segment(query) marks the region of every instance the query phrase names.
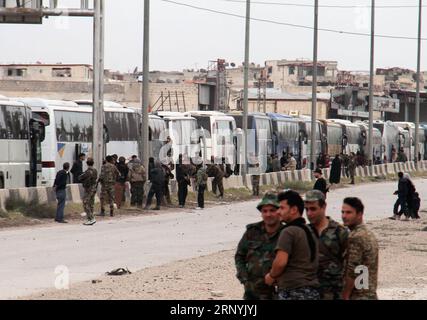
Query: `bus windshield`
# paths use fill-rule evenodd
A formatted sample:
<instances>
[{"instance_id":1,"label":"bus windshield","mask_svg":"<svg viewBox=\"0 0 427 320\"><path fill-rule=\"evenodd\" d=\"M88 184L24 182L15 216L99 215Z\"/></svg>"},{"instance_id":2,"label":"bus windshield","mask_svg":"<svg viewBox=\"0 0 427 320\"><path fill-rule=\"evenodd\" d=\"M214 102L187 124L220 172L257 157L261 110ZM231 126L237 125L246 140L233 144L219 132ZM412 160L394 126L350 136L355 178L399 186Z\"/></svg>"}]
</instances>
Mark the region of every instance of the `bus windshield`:
<instances>
[{"instance_id":1,"label":"bus windshield","mask_svg":"<svg viewBox=\"0 0 427 320\"><path fill-rule=\"evenodd\" d=\"M32 112L32 118L35 120L42 122L45 127L49 126L50 124L50 118L48 113L46 112Z\"/></svg>"}]
</instances>

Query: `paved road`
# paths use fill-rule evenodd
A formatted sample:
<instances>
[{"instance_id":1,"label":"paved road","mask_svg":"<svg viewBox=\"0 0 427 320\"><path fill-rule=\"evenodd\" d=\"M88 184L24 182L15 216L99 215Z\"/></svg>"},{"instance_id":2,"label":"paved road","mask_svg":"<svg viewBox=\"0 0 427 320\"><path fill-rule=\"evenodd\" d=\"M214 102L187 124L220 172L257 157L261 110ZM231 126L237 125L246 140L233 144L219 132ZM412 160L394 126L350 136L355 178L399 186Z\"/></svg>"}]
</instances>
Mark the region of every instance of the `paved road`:
<instances>
[{"instance_id":1,"label":"paved road","mask_svg":"<svg viewBox=\"0 0 427 320\"><path fill-rule=\"evenodd\" d=\"M141 216L112 221L101 221L92 228L76 225L57 225L0 231L0 300L27 295L54 287L55 279L55 267L62 265L67 266L70 272L71 285L76 282L88 280L98 277L107 271L120 267L127 267L134 271L149 267L235 248L247 223L254 222L260 218L255 208L256 201L248 201L243 203L210 208L203 211L179 212L155 216ZM364 200L366 207L366 220L376 220L390 216L395 197L392 195L397 183L382 183L378 184L363 185L333 191L328 198L329 214L340 221L340 208L342 199L347 196L359 196ZM417 180L416 184L420 194L427 194L427 180ZM424 200L421 207L426 208L427 204Z\"/></svg>"}]
</instances>

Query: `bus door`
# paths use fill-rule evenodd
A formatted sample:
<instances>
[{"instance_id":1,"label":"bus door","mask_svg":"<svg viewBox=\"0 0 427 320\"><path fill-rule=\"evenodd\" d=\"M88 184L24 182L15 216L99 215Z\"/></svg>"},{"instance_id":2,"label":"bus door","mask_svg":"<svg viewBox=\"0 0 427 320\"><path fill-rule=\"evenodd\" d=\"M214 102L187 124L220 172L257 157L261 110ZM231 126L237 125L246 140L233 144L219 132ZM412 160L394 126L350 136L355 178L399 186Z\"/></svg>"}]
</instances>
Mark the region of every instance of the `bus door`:
<instances>
[{"instance_id":1,"label":"bus door","mask_svg":"<svg viewBox=\"0 0 427 320\"><path fill-rule=\"evenodd\" d=\"M29 187L34 187L38 185L42 178L42 157L41 144L45 139L45 127L43 123L32 119L30 122L30 146L31 144L30 151L30 166Z\"/></svg>"},{"instance_id":2,"label":"bus door","mask_svg":"<svg viewBox=\"0 0 427 320\"><path fill-rule=\"evenodd\" d=\"M305 158L307 149L308 140L308 136L306 131L302 129L300 129L299 132L298 145L299 151L299 155L297 161L297 169L301 169L305 166L307 159Z\"/></svg>"}]
</instances>

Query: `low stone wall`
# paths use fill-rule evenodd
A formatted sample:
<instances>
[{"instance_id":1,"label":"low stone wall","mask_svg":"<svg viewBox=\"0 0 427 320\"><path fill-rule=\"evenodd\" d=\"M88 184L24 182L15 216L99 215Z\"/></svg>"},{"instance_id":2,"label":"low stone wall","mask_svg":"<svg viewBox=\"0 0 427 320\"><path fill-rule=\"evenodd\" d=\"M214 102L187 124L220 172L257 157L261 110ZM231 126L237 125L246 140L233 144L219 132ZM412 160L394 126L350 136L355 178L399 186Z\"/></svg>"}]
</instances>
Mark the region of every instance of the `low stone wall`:
<instances>
[{"instance_id":1,"label":"low stone wall","mask_svg":"<svg viewBox=\"0 0 427 320\"><path fill-rule=\"evenodd\" d=\"M52 188L40 187L36 188L6 189L0 190L0 208L4 210L6 201L10 198L15 199L19 198L29 202L36 199L40 203L56 203L55 193ZM417 170L414 162L408 162L404 163L394 163L377 165L370 167L357 167L356 172L356 176L360 177L377 176L381 176L389 174L395 174L401 171L410 173ZM274 185L299 181L309 182L313 180L313 176L311 170L303 169L304 170L268 173L262 175L260 185ZM245 176L232 176L224 180L224 189L247 188L252 190L250 174ZM74 184L67 186L67 202L77 203L81 203L83 198L84 192L82 186ZM427 171L427 161L420 161L418 164L418 171ZM170 190L173 194L177 192L177 181L171 181ZM323 169L324 177L329 180L330 168ZM208 191L212 191L212 178L208 179ZM192 186L190 190L195 191L195 184L193 180ZM96 199L99 200L99 194Z\"/></svg>"}]
</instances>

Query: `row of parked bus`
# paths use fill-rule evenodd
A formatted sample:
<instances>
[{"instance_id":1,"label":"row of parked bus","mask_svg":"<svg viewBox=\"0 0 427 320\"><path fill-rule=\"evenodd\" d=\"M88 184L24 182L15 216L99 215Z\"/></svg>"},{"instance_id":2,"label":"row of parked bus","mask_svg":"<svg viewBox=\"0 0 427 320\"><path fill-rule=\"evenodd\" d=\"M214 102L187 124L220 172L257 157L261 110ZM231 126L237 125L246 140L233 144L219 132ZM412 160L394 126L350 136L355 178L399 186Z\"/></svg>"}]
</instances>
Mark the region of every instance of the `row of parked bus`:
<instances>
[{"instance_id":1,"label":"row of parked bus","mask_svg":"<svg viewBox=\"0 0 427 320\"><path fill-rule=\"evenodd\" d=\"M40 185L51 186L57 171L62 168L63 163L75 161L80 153L92 154L92 101L59 101L29 98L12 98L0 97L0 188L16 188ZM243 156L243 113L225 113L205 111L193 111L184 113L170 112L159 112L149 115L149 155L160 160L170 156L176 164L179 154L185 154L193 158L210 161L212 157L217 161L225 161L234 167L236 173L241 172L241 167L245 160ZM295 117L271 113L250 113L248 119L248 140L247 161L253 165L257 162L266 169L268 155L285 153L294 155L299 169L309 166L311 145L311 118ZM138 152L141 145L140 133L141 115L139 111L113 102L105 101L104 106L105 115L104 132L106 154L115 154L129 158ZM348 121L331 119L316 121L316 158L322 153L332 156L336 154L356 152L368 153L367 146L368 125L364 122L354 123ZM403 149L409 160L413 160L415 127L413 123L387 122L375 121L374 126L374 137L373 151L375 159L392 159L392 149L398 150ZM420 156L425 159L425 151L427 126L420 126Z\"/></svg>"}]
</instances>

